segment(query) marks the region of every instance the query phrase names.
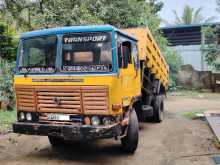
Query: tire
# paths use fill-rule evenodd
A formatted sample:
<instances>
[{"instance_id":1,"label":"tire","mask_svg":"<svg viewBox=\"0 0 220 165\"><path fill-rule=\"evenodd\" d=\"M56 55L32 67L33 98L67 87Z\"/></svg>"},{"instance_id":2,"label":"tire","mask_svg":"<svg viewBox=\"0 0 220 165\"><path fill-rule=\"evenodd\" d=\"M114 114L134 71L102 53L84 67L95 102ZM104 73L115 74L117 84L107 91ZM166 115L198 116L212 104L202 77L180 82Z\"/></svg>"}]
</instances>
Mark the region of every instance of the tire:
<instances>
[{"instance_id":1,"label":"tire","mask_svg":"<svg viewBox=\"0 0 220 165\"><path fill-rule=\"evenodd\" d=\"M155 99L155 100L153 104L153 121L157 123L159 123L163 121L164 117L164 101L163 96L157 96Z\"/></svg>"},{"instance_id":2,"label":"tire","mask_svg":"<svg viewBox=\"0 0 220 165\"><path fill-rule=\"evenodd\" d=\"M54 147L58 147L64 145L65 143L64 139L60 137L50 136L48 136L49 141L52 146Z\"/></svg>"},{"instance_id":3,"label":"tire","mask_svg":"<svg viewBox=\"0 0 220 165\"><path fill-rule=\"evenodd\" d=\"M135 111L138 119L138 122L142 122L145 121L144 115L143 114L141 102L136 102L134 106Z\"/></svg>"},{"instance_id":4,"label":"tire","mask_svg":"<svg viewBox=\"0 0 220 165\"><path fill-rule=\"evenodd\" d=\"M134 108L130 114L129 123L127 133L127 135L121 139L122 148L125 152L133 154L136 150L138 145L139 135L139 126L137 116L135 111Z\"/></svg>"}]
</instances>

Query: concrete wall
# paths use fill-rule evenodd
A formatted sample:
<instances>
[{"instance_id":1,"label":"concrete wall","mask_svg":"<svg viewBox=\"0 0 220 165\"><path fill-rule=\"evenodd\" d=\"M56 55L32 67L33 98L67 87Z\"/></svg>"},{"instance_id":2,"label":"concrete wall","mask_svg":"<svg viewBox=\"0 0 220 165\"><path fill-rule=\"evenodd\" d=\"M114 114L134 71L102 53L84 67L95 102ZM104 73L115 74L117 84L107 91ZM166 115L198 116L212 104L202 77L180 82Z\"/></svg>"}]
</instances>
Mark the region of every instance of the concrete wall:
<instances>
[{"instance_id":1,"label":"concrete wall","mask_svg":"<svg viewBox=\"0 0 220 165\"><path fill-rule=\"evenodd\" d=\"M204 58L202 62L202 54L200 48L201 50L201 45L190 45L188 46L179 46L171 47L175 50L176 50L181 57L183 62L183 65L187 65L189 64L193 66L193 68L199 71L208 71L210 70L207 65L205 61L205 59Z\"/></svg>"},{"instance_id":2,"label":"concrete wall","mask_svg":"<svg viewBox=\"0 0 220 165\"><path fill-rule=\"evenodd\" d=\"M177 86L179 86L186 89L211 89L212 87L212 72L210 71L201 71L195 70L192 66L192 65L187 64L189 65L182 65L181 70L178 74L177 79Z\"/></svg>"}]
</instances>

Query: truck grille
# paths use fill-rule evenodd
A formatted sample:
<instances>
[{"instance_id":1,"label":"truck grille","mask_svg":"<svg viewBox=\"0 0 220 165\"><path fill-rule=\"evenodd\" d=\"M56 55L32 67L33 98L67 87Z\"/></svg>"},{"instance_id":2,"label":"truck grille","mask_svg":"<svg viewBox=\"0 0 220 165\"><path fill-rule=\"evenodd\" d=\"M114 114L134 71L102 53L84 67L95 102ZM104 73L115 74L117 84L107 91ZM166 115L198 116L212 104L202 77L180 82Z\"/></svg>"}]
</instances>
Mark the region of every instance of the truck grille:
<instances>
[{"instance_id":1,"label":"truck grille","mask_svg":"<svg viewBox=\"0 0 220 165\"><path fill-rule=\"evenodd\" d=\"M105 112L108 112L108 91L107 87L84 87L83 89L82 87L82 92L83 108L85 113L88 114L97 114Z\"/></svg>"},{"instance_id":2,"label":"truck grille","mask_svg":"<svg viewBox=\"0 0 220 165\"><path fill-rule=\"evenodd\" d=\"M82 114L108 114L108 87L104 86L34 86L26 88L20 86L16 86L17 106L18 110L25 111L33 111L53 113L61 113Z\"/></svg>"},{"instance_id":3,"label":"truck grille","mask_svg":"<svg viewBox=\"0 0 220 165\"><path fill-rule=\"evenodd\" d=\"M57 112L74 113L80 113L81 111L81 98L80 89L61 89L63 88L59 89L39 89L37 92L37 111L44 112Z\"/></svg>"},{"instance_id":4,"label":"truck grille","mask_svg":"<svg viewBox=\"0 0 220 165\"><path fill-rule=\"evenodd\" d=\"M18 109L26 111L26 110L29 111L35 111L35 106L34 91L33 89L25 88L20 88L16 90L17 106Z\"/></svg>"}]
</instances>

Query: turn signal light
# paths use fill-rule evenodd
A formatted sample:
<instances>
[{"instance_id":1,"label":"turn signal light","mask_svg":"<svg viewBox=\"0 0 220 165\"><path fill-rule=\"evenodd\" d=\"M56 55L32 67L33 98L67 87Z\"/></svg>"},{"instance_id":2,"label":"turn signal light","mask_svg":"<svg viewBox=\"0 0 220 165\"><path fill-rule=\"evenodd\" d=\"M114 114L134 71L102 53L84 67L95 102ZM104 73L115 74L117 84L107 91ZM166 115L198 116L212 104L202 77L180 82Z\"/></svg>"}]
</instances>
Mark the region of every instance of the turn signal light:
<instances>
[{"instance_id":1,"label":"turn signal light","mask_svg":"<svg viewBox=\"0 0 220 165\"><path fill-rule=\"evenodd\" d=\"M84 121L86 125L91 125L91 121L89 117L88 116L84 118Z\"/></svg>"},{"instance_id":2,"label":"turn signal light","mask_svg":"<svg viewBox=\"0 0 220 165\"><path fill-rule=\"evenodd\" d=\"M113 104L112 106L112 110L118 110L122 108L122 104L118 103L119 104Z\"/></svg>"}]
</instances>

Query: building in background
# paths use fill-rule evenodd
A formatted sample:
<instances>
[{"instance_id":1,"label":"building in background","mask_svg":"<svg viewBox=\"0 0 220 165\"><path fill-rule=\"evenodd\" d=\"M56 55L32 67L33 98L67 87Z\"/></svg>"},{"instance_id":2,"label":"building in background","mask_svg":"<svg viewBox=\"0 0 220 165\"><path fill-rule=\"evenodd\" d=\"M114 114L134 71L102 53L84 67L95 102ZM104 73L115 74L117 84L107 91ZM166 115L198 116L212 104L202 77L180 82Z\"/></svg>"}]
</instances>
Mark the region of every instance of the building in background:
<instances>
[{"instance_id":1,"label":"building in background","mask_svg":"<svg viewBox=\"0 0 220 165\"><path fill-rule=\"evenodd\" d=\"M220 77L219 73L213 74L206 63L204 55L201 50L202 46L205 46L205 42L214 42L210 39L206 40L202 32L202 28L206 26L210 26L214 27L220 24L214 23L216 24L189 25L180 25L176 26L162 27L161 30L169 42L171 48L175 49L182 58L183 65L180 72L178 73L177 80L177 86L180 86L184 88L193 89L211 89L214 91L220 91ZM220 41L220 37L218 37L218 42Z\"/></svg>"},{"instance_id":2,"label":"building in background","mask_svg":"<svg viewBox=\"0 0 220 165\"><path fill-rule=\"evenodd\" d=\"M206 64L204 56L201 50L201 46L203 43L203 37L204 39L202 32L202 26L206 26L204 25L180 25L176 26L162 27L161 29L164 35L170 43L172 48L176 50L181 57L183 62L183 66L189 64L193 66L193 68L199 71L207 71L209 70L207 64Z\"/></svg>"}]
</instances>

